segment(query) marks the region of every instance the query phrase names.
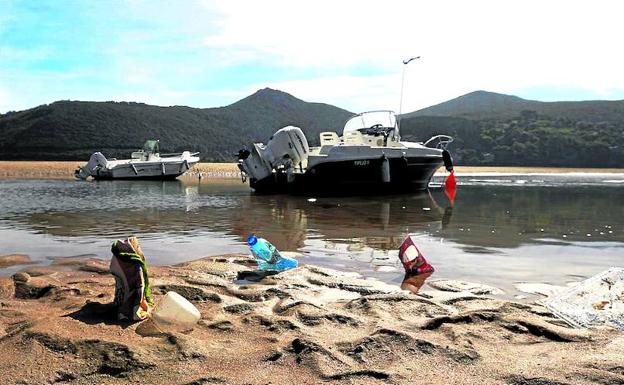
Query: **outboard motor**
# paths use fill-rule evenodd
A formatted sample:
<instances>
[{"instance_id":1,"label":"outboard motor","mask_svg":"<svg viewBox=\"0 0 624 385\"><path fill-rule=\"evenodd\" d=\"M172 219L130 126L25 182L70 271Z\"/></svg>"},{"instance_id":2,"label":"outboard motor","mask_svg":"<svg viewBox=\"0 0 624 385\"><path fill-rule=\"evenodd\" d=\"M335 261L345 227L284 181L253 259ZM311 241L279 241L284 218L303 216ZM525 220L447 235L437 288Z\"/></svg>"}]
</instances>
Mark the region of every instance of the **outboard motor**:
<instances>
[{"instance_id":1,"label":"outboard motor","mask_svg":"<svg viewBox=\"0 0 624 385\"><path fill-rule=\"evenodd\" d=\"M309 146L305 136L300 128L293 126L288 126L278 130L267 143L265 151L265 155L270 164L276 169L281 166L288 168L291 166L297 168L303 160L307 158L309 151Z\"/></svg>"},{"instance_id":2,"label":"outboard motor","mask_svg":"<svg viewBox=\"0 0 624 385\"><path fill-rule=\"evenodd\" d=\"M261 180L271 175L272 169L269 163L265 160L263 156L265 146L260 143L254 143L251 150L243 149L239 151L238 166L244 181L247 175L253 180Z\"/></svg>"},{"instance_id":3,"label":"outboard motor","mask_svg":"<svg viewBox=\"0 0 624 385\"><path fill-rule=\"evenodd\" d=\"M292 126L288 126L278 130L271 138L267 144L255 143L251 150L243 150L239 151L239 168L251 178L259 181L271 175L274 170L282 169L287 170L296 168L302 166L302 162L307 159L309 151L309 146L305 136L300 128Z\"/></svg>"},{"instance_id":4,"label":"outboard motor","mask_svg":"<svg viewBox=\"0 0 624 385\"><path fill-rule=\"evenodd\" d=\"M91 156L87 164L75 170L75 177L79 179L86 179L90 176L94 175L100 168L106 168L108 162L104 155L100 152L94 152Z\"/></svg>"}]
</instances>

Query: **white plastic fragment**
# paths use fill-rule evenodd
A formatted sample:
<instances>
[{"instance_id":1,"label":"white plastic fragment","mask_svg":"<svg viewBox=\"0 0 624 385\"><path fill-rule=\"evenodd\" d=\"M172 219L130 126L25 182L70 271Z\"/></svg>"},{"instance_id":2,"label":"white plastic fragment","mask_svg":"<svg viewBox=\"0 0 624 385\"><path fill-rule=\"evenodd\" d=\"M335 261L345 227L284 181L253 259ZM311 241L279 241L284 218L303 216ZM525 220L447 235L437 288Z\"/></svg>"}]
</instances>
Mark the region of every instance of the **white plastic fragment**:
<instances>
[{"instance_id":1,"label":"white plastic fragment","mask_svg":"<svg viewBox=\"0 0 624 385\"><path fill-rule=\"evenodd\" d=\"M161 327L169 328L190 329L198 322L201 317L199 310L191 303L186 299L177 293L169 290L152 313L152 319Z\"/></svg>"},{"instance_id":2,"label":"white plastic fragment","mask_svg":"<svg viewBox=\"0 0 624 385\"><path fill-rule=\"evenodd\" d=\"M624 330L624 268L613 267L559 293L541 302L555 315L575 327L586 327L606 325Z\"/></svg>"}]
</instances>

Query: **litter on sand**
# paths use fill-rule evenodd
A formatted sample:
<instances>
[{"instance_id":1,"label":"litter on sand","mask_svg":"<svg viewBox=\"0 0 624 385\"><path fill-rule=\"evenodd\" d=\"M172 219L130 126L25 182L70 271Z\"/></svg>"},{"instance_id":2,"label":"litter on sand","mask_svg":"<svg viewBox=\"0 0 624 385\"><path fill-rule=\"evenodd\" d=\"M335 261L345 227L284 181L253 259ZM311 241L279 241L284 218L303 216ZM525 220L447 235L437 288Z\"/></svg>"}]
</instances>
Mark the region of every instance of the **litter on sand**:
<instances>
[{"instance_id":1,"label":"litter on sand","mask_svg":"<svg viewBox=\"0 0 624 385\"><path fill-rule=\"evenodd\" d=\"M624 268L613 267L557 294L542 301L542 302L553 314L562 319L572 326L579 328L604 325L611 326L624 331Z\"/></svg>"},{"instance_id":2,"label":"litter on sand","mask_svg":"<svg viewBox=\"0 0 624 385\"><path fill-rule=\"evenodd\" d=\"M161 328L167 330L187 330L192 329L195 324L200 320L201 314L197 308L189 301L174 291L169 291L161 300L156 308L151 315L152 320Z\"/></svg>"},{"instance_id":3,"label":"litter on sand","mask_svg":"<svg viewBox=\"0 0 624 385\"><path fill-rule=\"evenodd\" d=\"M399 258L405 270L406 274L410 275L414 275L426 273L432 273L434 269L427 261L424 256L417 247L414 238L410 235L408 235L401 244L399 251Z\"/></svg>"},{"instance_id":4,"label":"litter on sand","mask_svg":"<svg viewBox=\"0 0 624 385\"><path fill-rule=\"evenodd\" d=\"M131 237L124 240L118 240L113 243L111 249L112 255L110 266L110 272L114 275L116 285L114 303L117 308L118 316L119 320L141 321L147 318L153 305L150 287L148 269L146 260L138 240L136 237Z\"/></svg>"},{"instance_id":5,"label":"litter on sand","mask_svg":"<svg viewBox=\"0 0 624 385\"><path fill-rule=\"evenodd\" d=\"M297 260L281 255L277 248L265 239L257 237L253 234L248 237L247 242L253 255L257 259L259 270L278 271L282 271L292 269L298 266Z\"/></svg>"}]
</instances>

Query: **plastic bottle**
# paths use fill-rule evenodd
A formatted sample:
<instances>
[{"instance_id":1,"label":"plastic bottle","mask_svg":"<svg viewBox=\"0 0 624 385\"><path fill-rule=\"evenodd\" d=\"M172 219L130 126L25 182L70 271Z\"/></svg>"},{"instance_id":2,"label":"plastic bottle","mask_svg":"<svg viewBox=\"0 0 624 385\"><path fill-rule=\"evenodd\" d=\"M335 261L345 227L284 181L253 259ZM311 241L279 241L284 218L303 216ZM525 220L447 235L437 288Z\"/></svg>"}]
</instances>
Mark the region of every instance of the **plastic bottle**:
<instances>
[{"instance_id":1,"label":"plastic bottle","mask_svg":"<svg viewBox=\"0 0 624 385\"><path fill-rule=\"evenodd\" d=\"M151 315L152 320L162 329L171 330L185 330L192 329L202 316L196 307L182 296L174 291L167 292Z\"/></svg>"},{"instance_id":2,"label":"plastic bottle","mask_svg":"<svg viewBox=\"0 0 624 385\"><path fill-rule=\"evenodd\" d=\"M280 255L279 251L269 242L263 238L259 238L252 234L248 237L247 242L253 255L257 259L258 265L260 270L273 270L282 271L294 268L298 266L297 260L286 257Z\"/></svg>"}]
</instances>

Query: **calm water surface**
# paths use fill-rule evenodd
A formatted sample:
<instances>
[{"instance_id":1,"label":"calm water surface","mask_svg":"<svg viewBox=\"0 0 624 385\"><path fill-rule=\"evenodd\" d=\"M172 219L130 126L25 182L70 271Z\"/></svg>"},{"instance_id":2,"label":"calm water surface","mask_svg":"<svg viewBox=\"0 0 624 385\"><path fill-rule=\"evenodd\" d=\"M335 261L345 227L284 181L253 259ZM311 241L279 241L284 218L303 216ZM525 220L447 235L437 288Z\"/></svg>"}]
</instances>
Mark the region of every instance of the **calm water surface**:
<instances>
[{"instance_id":1,"label":"calm water surface","mask_svg":"<svg viewBox=\"0 0 624 385\"><path fill-rule=\"evenodd\" d=\"M0 255L22 253L45 265L54 256L90 255L108 260L112 240L131 235L140 237L145 252L152 264L170 264L211 255L248 251L244 240L251 232L267 238L281 250L302 252L301 262L317 264L377 277L385 281L400 284L403 277L396 250L407 233L415 234L421 250L437 270L431 278L455 278L489 283L513 292L513 282L543 282L563 284L590 276L607 268L624 265L624 178L623 174L499 175L472 175L460 176L457 196L453 206L439 188L413 195L322 198L279 196L256 196L246 186L234 180L148 182L128 181L0 180ZM0 275L11 274L24 266L0 270Z\"/></svg>"}]
</instances>

